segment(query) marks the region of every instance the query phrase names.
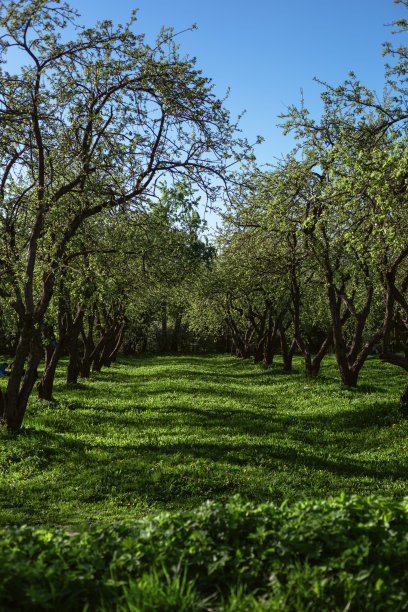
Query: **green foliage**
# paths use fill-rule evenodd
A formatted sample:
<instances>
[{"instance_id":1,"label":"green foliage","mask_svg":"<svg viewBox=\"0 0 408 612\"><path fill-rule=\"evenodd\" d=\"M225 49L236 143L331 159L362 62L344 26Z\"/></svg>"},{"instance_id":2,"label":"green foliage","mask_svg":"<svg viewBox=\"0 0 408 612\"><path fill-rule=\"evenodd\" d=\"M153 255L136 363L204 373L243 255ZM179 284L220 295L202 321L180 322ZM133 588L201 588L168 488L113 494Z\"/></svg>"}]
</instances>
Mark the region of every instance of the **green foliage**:
<instances>
[{"instance_id":1,"label":"green foliage","mask_svg":"<svg viewBox=\"0 0 408 612\"><path fill-rule=\"evenodd\" d=\"M209 502L190 512L162 514L152 519L100 528L92 527L80 533L26 526L3 528L0 545L0 602L10 610L51 610L108 609L149 611L266 609L339 610L402 610L407 608L408 588L406 569L408 554L408 501L400 502L373 497L343 496L321 501L303 501L292 506L271 504L253 505L236 496L224 504Z\"/></svg>"}]
</instances>

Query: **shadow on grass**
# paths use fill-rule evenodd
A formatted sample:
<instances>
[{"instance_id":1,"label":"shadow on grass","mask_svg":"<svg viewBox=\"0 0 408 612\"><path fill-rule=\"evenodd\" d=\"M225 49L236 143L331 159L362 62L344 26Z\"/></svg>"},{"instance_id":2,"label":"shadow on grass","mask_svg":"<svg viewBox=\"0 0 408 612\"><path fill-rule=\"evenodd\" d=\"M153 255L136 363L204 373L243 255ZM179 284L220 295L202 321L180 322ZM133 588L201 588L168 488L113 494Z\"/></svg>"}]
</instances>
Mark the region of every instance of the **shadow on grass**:
<instances>
[{"instance_id":1,"label":"shadow on grass","mask_svg":"<svg viewBox=\"0 0 408 612\"><path fill-rule=\"evenodd\" d=\"M348 414L326 415L320 414L299 416L295 423L291 417L270 413L261 415L241 409L209 412L204 409L187 407L180 404L173 405L170 413L157 410L145 420L139 421L146 411L142 405L133 417L113 411L89 415L81 409L70 419L64 419L64 408L57 409L61 420L55 418L56 414L45 414L41 420L45 429L24 428L17 434L9 433L10 439L30 439L36 444L56 440L64 458L71 453L89 463L90 457L86 456L85 450L93 449L106 450L114 454L143 453L148 452L165 456L181 453L216 461L228 456L228 462L237 465L258 465L258 453L286 462L291 461L312 469L329 469L340 474L363 474L386 477L395 477L398 473L405 478L400 468L408 462L396 460L391 470L390 462L370 467L370 461L347 457L328 459L309 451L310 442L316 450L330 445L341 449L341 445L347 443L349 449L356 432L361 432L364 428L377 430L380 425L391 424L390 414L395 417L393 402L386 402L377 406L375 413L367 407ZM84 442L75 437L60 435L81 431L100 436L116 427L118 438L123 437L123 444ZM202 437L210 440L217 437L219 442L198 442L195 434L198 430L202 432ZM180 432L180 422L184 427L185 442L174 442ZM129 432L138 439L138 443L129 443ZM225 435L232 439L231 444L223 441ZM357 439L355 446L356 451L362 445ZM288 448L288 443L294 443L297 448ZM319 437L315 434L317 425L321 433ZM332 433L338 431L338 436Z\"/></svg>"},{"instance_id":2,"label":"shadow on grass","mask_svg":"<svg viewBox=\"0 0 408 612\"><path fill-rule=\"evenodd\" d=\"M306 383L303 374L294 372L288 383L276 368L270 372L230 358L166 357L140 360L133 372L127 372L117 365L96 375L79 388L77 397L65 388L56 405L33 405L32 421L37 427L24 427L18 435L2 432L1 447L6 450L3 478L0 482L0 505L9 509L19 508L18 520L33 521L32 514L49 508L48 520L66 522L65 515L59 514L59 505L75 508L95 504L107 504L123 511L137 499L150 508L162 509L173 504L186 508L210 497L227 496L239 492L255 500L294 498L327 493L323 488L330 479L331 494L361 486L365 490L388 490L390 483L407 483L408 459L403 456L383 459L374 453L364 457L361 435L370 435L366 450L372 453L378 430L398 422L396 402L390 399L375 402L370 398L384 383L379 376L379 386L368 381L354 391L341 390L338 382L328 375L324 389L320 378ZM341 400L334 413L326 409L312 393L316 387L330 405L330 394ZM309 408L292 406L286 397L290 383L294 399L305 393ZM367 397L367 405L352 402ZM150 390L142 386L154 382L155 387ZM142 401L150 397L154 400L151 405ZM267 396L259 392L265 384ZM194 405L196 396L200 397L200 405ZM112 396L119 401L110 406ZM170 397L172 383L177 387ZM235 400L225 408L228 399ZM216 371L220 362L223 370ZM193 384L200 379L202 386Z\"/></svg>"},{"instance_id":3,"label":"shadow on grass","mask_svg":"<svg viewBox=\"0 0 408 612\"><path fill-rule=\"evenodd\" d=\"M283 443L259 443L255 446L248 441L223 442L175 441L170 434L166 437L163 433L152 435L150 441L142 440L138 443L116 444L97 441L91 443L27 427L17 437L31 443L38 456L38 447L43 451L37 469L45 473L48 467L59 472L59 478L49 478L43 483L36 479L23 483L14 483L12 491L3 481L0 490L4 508L13 506L27 513L46 507L53 507L51 516L58 517L56 506L63 500L72 504L91 504L109 501L121 506L136 497L150 504L175 502L183 507L197 502L197 494L203 498L240 492L253 499L264 499L273 496L270 490L272 481L277 488L277 500L285 490L285 496L293 499L302 496L317 474L328 474L337 479L338 492L348 487L353 479L368 479L380 489L383 479L406 482L407 462L391 461L375 464L371 461L346 457L322 457L304 449L287 448ZM250 469L259 470L260 478L249 485L243 473ZM271 462L261 464L261 460ZM24 465L24 458L19 462ZM284 465L286 472L281 472Z\"/></svg>"}]
</instances>

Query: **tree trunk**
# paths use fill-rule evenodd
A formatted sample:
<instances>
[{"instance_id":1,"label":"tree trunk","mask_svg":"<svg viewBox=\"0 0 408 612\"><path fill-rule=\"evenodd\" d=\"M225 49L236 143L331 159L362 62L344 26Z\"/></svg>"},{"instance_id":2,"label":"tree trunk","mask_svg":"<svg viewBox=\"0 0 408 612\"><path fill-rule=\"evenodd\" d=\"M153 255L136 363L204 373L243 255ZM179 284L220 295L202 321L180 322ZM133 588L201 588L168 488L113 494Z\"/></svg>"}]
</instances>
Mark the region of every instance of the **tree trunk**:
<instances>
[{"instance_id":1,"label":"tree trunk","mask_svg":"<svg viewBox=\"0 0 408 612\"><path fill-rule=\"evenodd\" d=\"M87 317L88 323L88 331L87 335L82 327L81 331L81 335L83 342L83 356L81 364L80 375L81 378L89 378L91 369L91 356L93 352L95 347L93 339L93 330L95 319L95 315L93 314Z\"/></svg>"},{"instance_id":2,"label":"tree trunk","mask_svg":"<svg viewBox=\"0 0 408 612\"><path fill-rule=\"evenodd\" d=\"M408 415L408 382L405 387L403 392L400 397L400 401L401 411L405 416Z\"/></svg>"},{"instance_id":3,"label":"tree trunk","mask_svg":"<svg viewBox=\"0 0 408 612\"><path fill-rule=\"evenodd\" d=\"M125 327L125 323L120 324L118 321L111 329L108 333L108 338L106 343L102 351L101 356L101 360L102 366L106 367L110 367L111 363L115 359L120 347L122 340L124 332Z\"/></svg>"},{"instance_id":4,"label":"tree trunk","mask_svg":"<svg viewBox=\"0 0 408 612\"><path fill-rule=\"evenodd\" d=\"M99 361L100 365L99 370L100 371L102 367L110 367L111 363L109 356L111 352L113 349L113 344L114 340L111 336L106 340L105 344L102 349L99 356Z\"/></svg>"},{"instance_id":5,"label":"tree trunk","mask_svg":"<svg viewBox=\"0 0 408 612\"><path fill-rule=\"evenodd\" d=\"M336 291L331 271L326 274L326 293L328 298L329 306L331 314L333 330L333 338L334 350L342 384L348 386L356 386L359 372L354 370L350 365L347 359L347 350L342 331L341 312L341 300L337 298Z\"/></svg>"},{"instance_id":6,"label":"tree trunk","mask_svg":"<svg viewBox=\"0 0 408 612\"><path fill-rule=\"evenodd\" d=\"M354 369L349 368L345 368L339 363L339 369L341 380L342 385L349 387L356 387L358 379L359 371L355 371Z\"/></svg>"},{"instance_id":7,"label":"tree trunk","mask_svg":"<svg viewBox=\"0 0 408 612\"><path fill-rule=\"evenodd\" d=\"M27 334L21 333L19 344L10 374L6 393L3 399L3 419L6 423L8 428L13 430L17 430L21 427L30 394L38 377L38 373L37 369L42 357L41 336L40 330L31 325L33 318L29 317L23 330ZM28 362L24 373L25 358L28 354Z\"/></svg>"},{"instance_id":8,"label":"tree trunk","mask_svg":"<svg viewBox=\"0 0 408 612\"><path fill-rule=\"evenodd\" d=\"M273 314L269 314L268 322L268 326L265 343L264 361L265 365L272 365L276 349L276 345L277 331L278 327L277 325L277 321L273 320L272 315Z\"/></svg>"},{"instance_id":9,"label":"tree trunk","mask_svg":"<svg viewBox=\"0 0 408 612\"><path fill-rule=\"evenodd\" d=\"M78 376L80 372L81 366L79 355L78 343L79 329L73 329L67 338L66 342L69 355L69 362L67 368L67 372L66 385L76 384L78 380Z\"/></svg>"},{"instance_id":10,"label":"tree trunk","mask_svg":"<svg viewBox=\"0 0 408 612\"><path fill-rule=\"evenodd\" d=\"M363 333L371 308L374 291L369 278L366 278L366 297L364 307L358 312L354 303L354 291L351 296L346 294L343 283L342 288L336 288L332 271L328 262L327 264L326 281L326 294L328 298L333 328L333 344L342 384L348 386L356 386L361 369L376 342L383 336L383 328L379 329L369 337L366 343L362 346ZM354 326L351 344L348 350L343 333L343 326L348 314L354 319ZM341 316L341 307L342 301L347 309L345 315Z\"/></svg>"},{"instance_id":11,"label":"tree trunk","mask_svg":"<svg viewBox=\"0 0 408 612\"><path fill-rule=\"evenodd\" d=\"M314 358L313 358L307 345L299 334L296 339L297 345L303 355L305 363L305 373L306 377L313 377L317 376L320 370L321 363L325 355L326 355L331 342L332 342L333 332L331 327L326 336Z\"/></svg>"},{"instance_id":12,"label":"tree trunk","mask_svg":"<svg viewBox=\"0 0 408 612\"><path fill-rule=\"evenodd\" d=\"M254 352L254 362L255 364L261 362L263 358L264 352L264 339L256 344Z\"/></svg>"},{"instance_id":13,"label":"tree trunk","mask_svg":"<svg viewBox=\"0 0 408 612\"><path fill-rule=\"evenodd\" d=\"M175 321L173 333L172 335L171 346L170 348L172 352L177 352L179 347L180 333L181 329L182 315L182 313L178 311Z\"/></svg>"},{"instance_id":14,"label":"tree trunk","mask_svg":"<svg viewBox=\"0 0 408 612\"><path fill-rule=\"evenodd\" d=\"M56 342L52 327L48 325L42 325L42 334L43 340L47 343L44 350L44 367L41 379L37 384L37 394L39 399L51 401L52 397L55 372L61 352L64 333L63 325L64 317L61 311L64 301L60 298L58 318L59 337L59 341Z\"/></svg>"},{"instance_id":15,"label":"tree trunk","mask_svg":"<svg viewBox=\"0 0 408 612\"><path fill-rule=\"evenodd\" d=\"M112 337L113 331L114 329L110 328L104 331L101 330L101 333L99 341L95 347L90 357L92 364L92 372L100 372L102 368L103 364L104 356L106 353L106 349Z\"/></svg>"},{"instance_id":16,"label":"tree trunk","mask_svg":"<svg viewBox=\"0 0 408 612\"><path fill-rule=\"evenodd\" d=\"M114 362L116 360L120 347L122 343L126 327L126 322L124 322L121 327L119 331L119 333L117 337L116 344L113 349L109 356L109 360L110 362Z\"/></svg>"},{"instance_id":17,"label":"tree trunk","mask_svg":"<svg viewBox=\"0 0 408 612\"><path fill-rule=\"evenodd\" d=\"M167 323L167 305L164 301L161 306L161 324L162 326L161 331L160 348L161 352L167 352L168 348L168 344Z\"/></svg>"},{"instance_id":18,"label":"tree trunk","mask_svg":"<svg viewBox=\"0 0 408 612\"><path fill-rule=\"evenodd\" d=\"M60 356L62 352L62 342L60 338L49 360L47 365L44 369L43 374L41 379L37 385L37 393L39 398L46 400L51 401L53 392L53 387L56 369Z\"/></svg>"},{"instance_id":19,"label":"tree trunk","mask_svg":"<svg viewBox=\"0 0 408 612\"><path fill-rule=\"evenodd\" d=\"M288 345L285 333L283 329L280 335L281 348L283 363L283 370L290 372L292 369L292 364L293 356L296 346L296 342L293 338L290 348Z\"/></svg>"}]
</instances>

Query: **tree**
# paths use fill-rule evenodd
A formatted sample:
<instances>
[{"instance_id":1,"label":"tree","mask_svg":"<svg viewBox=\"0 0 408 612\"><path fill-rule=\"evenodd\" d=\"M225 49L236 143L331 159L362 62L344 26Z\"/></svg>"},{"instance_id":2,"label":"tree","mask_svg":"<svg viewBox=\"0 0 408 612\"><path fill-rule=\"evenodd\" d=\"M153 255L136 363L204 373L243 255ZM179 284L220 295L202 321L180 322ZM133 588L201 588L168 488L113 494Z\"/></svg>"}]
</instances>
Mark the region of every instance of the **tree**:
<instances>
[{"instance_id":1,"label":"tree","mask_svg":"<svg viewBox=\"0 0 408 612\"><path fill-rule=\"evenodd\" d=\"M236 181L240 186L234 193L225 216L224 241L228 246L225 252L237 270L236 287L241 286L243 279L248 279L244 292L247 296L251 295L250 287L265 295L267 307L263 315L258 311L258 324L248 311L252 326L249 331L262 330L255 348L257 361L263 350L265 362L272 362L273 349L279 337L284 368L290 371L294 349L299 347L305 359L306 375L311 376L318 374L321 361L326 353L332 337L330 322L324 302L324 286L316 264L310 256L307 237L303 230L305 211L303 196L306 192L305 175L296 159L289 156L271 169L252 168Z\"/></svg>"},{"instance_id":2,"label":"tree","mask_svg":"<svg viewBox=\"0 0 408 612\"><path fill-rule=\"evenodd\" d=\"M34 385L41 356L41 326L53 295L57 275L69 244L85 220L109 210L132 206L141 208L146 197L153 194L160 177L176 177L185 174L211 197L215 196L216 188L212 176L225 181L227 166L235 155L244 155L249 151L245 142L234 138L235 128L222 104L212 93L212 85L194 66L194 61L180 56L171 30L162 30L153 48L145 43L143 36L133 33L134 18L126 25L115 28L106 20L91 29L77 27L77 15L70 7L55 0L0 2L1 61L5 63L9 49L16 47L27 61L16 75L3 70L0 74L0 151L3 169L0 181L2 251L0 255L1 296L9 300L18 316L19 340L6 394L0 398L0 410L9 428L18 429L22 423L29 395ZM64 40L62 35L68 22L76 26L75 40Z\"/></svg>"},{"instance_id":3,"label":"tree","mask_svg":"<svg viewBox=\"0 0 408 612\"><path fill-rule=\"evenodd\" d=\"M198 265L210 259L213 249L198 238L204 224L196 211L197 201L193 198L187 183L170 187L163 185L157 202L146 203L146 211L127 210L106 212L103 219L90 218L82 226L71 243L62 264L62 271L50 306L54 305L54 321L42 326L45 360L43 375L37 387L39 397L48 400L52 398L53 382L57 365L63 350L69 354L67 384L76 383L79 375L83 378L89 377L91 371L100 371L102 367L108 367L116 357L128 326L130 335L139 322L138 309L150 309L150 318L158 315L164 304L169 307L176 303L175 325L171 343L177 347L183 309L183 302L174 299L182 284ZM55 327L58 331L54 346L51 341ZM82 340L82 359L80 355L79 336Z\"/></svg>"}]
</instances>

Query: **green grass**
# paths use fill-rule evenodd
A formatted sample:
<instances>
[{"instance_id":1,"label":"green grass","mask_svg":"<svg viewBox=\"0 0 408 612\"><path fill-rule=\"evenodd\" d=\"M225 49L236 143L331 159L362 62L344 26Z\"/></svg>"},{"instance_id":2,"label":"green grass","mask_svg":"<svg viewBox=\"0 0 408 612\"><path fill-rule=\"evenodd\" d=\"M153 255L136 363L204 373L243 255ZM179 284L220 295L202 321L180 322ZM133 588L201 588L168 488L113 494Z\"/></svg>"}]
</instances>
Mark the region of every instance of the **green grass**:
<instances>
[{"instance_id":1,"label":"green grass","mask_svg":"<svg viewBox=\"0 0 408 612\"><path fill-rule=\"evenodd\" d=\"M225 355L221 356L170 356L145 359L125 359L69 390L64 383L65 368L61 365L55 387L55 403L41 402L32 396L22 431L16 435L3 429L0 434L0 524L85 525L96 523L102 525L156 514L162 511L194 508L207 499L222 501L237 493L255 502L325 498L345 492L365 495L376 493L400 500L408 491L408 422L398 411L399 396L405 384L405 373L371 358L362 373L359 386L356 390L341 389L335 362L332 357L323 362L321 376L311 382L304 378L302 359L294 358L294 373L284 374L277 363L270 370Z\"/></svg>"}]
</instances>

